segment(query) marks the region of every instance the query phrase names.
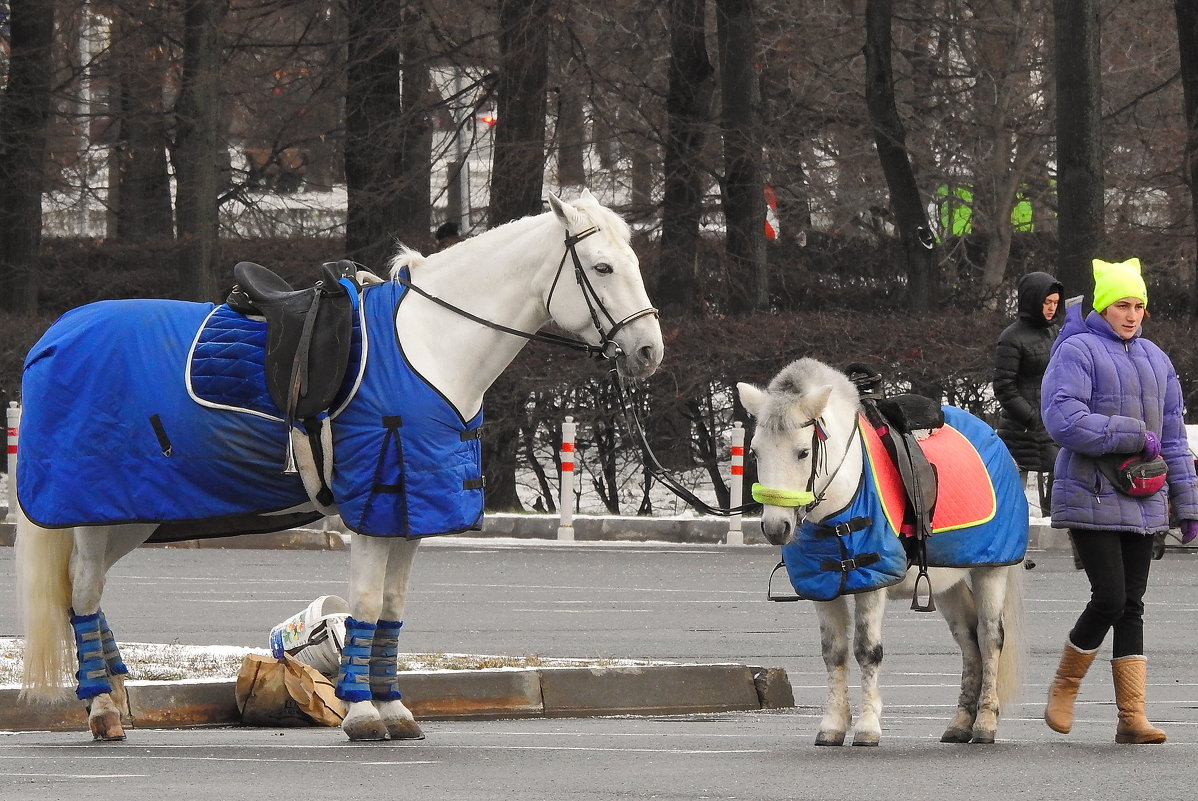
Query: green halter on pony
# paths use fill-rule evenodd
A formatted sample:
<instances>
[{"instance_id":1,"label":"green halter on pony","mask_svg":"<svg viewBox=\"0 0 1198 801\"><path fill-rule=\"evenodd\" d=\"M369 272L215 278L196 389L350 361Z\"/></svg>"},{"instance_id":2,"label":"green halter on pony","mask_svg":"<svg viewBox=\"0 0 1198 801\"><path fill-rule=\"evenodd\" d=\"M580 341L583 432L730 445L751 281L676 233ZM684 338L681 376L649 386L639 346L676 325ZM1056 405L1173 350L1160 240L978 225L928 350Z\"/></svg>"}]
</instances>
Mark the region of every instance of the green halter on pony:
<instances>
[{"instance_id":1,"label":"green halter on pony","mask_svg":"<svg viewBox=\"0 0 1198 801\"><path fill-rule=\"evenodd\" d=\"M811 461L811 470L805 490L785 490L766 487L759 483L754 483L751 488L751 495L754 500L765 505L781 507L813 507L816 503L816 496L814 492L814 485L818 469L826 463L826 455L822 447L828 436L819 417L802 424L802 428L813 427ZM855 436L849 439L849 447L855 438Z\"/></svg>"},{"instance_id":2,"label":"green halter on pony","mask_svg":"<svg viewBox=\"0 0 1198 801\"><path fill-rule=\"evenodd\" d=\"M759 483L754 483L751 488L751 495L754 500L762 504L781 507L798 507L811 505L815 499L814 493L808 490L794 491L768 488Z\"/></svg>"}]
</instances>

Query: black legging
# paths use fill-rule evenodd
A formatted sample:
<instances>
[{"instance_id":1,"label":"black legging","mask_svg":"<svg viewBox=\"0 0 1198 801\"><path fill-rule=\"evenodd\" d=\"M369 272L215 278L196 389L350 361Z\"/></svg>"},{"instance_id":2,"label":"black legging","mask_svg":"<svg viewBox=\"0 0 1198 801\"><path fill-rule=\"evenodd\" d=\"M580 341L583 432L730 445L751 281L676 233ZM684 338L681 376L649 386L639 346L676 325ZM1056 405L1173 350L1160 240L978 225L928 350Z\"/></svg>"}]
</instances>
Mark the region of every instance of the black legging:
<instances>
[{"instance_id":1,"label":"black legging","mask_svg":"<svg viewBox=\"0 0 1198 801\"><path fill-rule=\"evenodd\" d=\"M1108 631L1114 628L1112 658L1143 654L1143 601L1151 565L1153 536L1135 533L1103 530L1074 530L1070 532L1091 585L1091 599L1079 617L1070 635L1070 641L1080 650L1095 650L1101 645Z\"/></svg>"}]
</instances>

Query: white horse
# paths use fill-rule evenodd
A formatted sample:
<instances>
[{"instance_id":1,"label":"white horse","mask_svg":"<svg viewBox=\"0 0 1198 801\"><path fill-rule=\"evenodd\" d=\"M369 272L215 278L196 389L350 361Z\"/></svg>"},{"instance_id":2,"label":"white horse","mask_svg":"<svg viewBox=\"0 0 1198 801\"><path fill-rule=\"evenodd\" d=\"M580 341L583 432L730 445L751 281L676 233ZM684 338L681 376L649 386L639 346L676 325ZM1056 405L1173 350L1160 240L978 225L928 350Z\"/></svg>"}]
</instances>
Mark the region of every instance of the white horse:
<instances>
[{"instance_id":1,"label":"white horse","mask_svg":"<svg viewBox=\"0 0 1198 801\"><path fill-rule=\"evenodd\" d=\"M864 445L862 406L858 391L846 375L814 359L803 358L781 371L764 390L749 384L737 384L741 403L756 420L752 443L760 483L754 487L754 497L763 503L762 530L769 541L786 549L802 549L795 532L814 534L811 543L831 542L832 558L821 568L840 582L858 572L858 563L836 551L856 524L838 529L820 528L823 521L842 520L865 486L863 475L869 455ZM1017 509L1006 523L1016 544L1001 558L1009 564L966 567L931 567L928 572L935 601L963 654L963 668L957 710L942 737L942 742L992 743L996 735L1000 706L1014 700L1022 658L1022 551L1026 547L1027 521L1026 506L1021 519ZM854 634L852 649L861 671L861 700L853 738L853 745L878 745L880 738L881 697L877 680L882 660L882 622L887 596L912 591L917 576L900 545L891 580L872 590L866 585L854 591L855 607L851 611L847 594L830 593L816 603L828 683L827 700L815 744L841 745L853 721L847 686L850 631ZM1014 466L1004 451L993 460L994 487L1019 480ZM892 529L882 539L882 550L899 541ZM949 541L955 534L936 533L927 542ZM941 474L942 496L945 483L954 478ZM863 566L879 554L858 560Z\"/></svg>"},{"instance_id":2,"label":"white horse","mask_svg":"<svg viewBox=\"0 0 1198 801\"><path fill-rule=\"evenodd\" d=\"M626 223L586 192L571 204L549 195L551 211L503 225L426 258L403 248L391 263L393 280L410 273L410 290L393 318L396 336L376 337L371 348L402 346L403 358L449 403L464 422L474 419L481 409L485 391L529 340L513 332L534 332L550 321L613 359L624 376L641 379L655 372L664 354L658 318L647 297ZM89 725L95 740L124 739L120 713L126 669L100 607L106 573L116 561L150 539L158 527L155 523L43 528L23 518L18 524L17 565L25 640L24 688L30 697L44 699L64 696L78 664L76 693L89 710ZM418 539L401 536L369 536L351 533L348 601L351 618L337 693L349 704L342 728L350 740L419 739L424 735L399 696L396 680L396 646ZM80 398L77 414L87 414L89 398ZM38 405L39 397L25 396L26 409ZM176 501L185 513L189 497L180 495ZM22 460L36 457L22 444ZM112 342L112 348L131 347L128 343ZM110 418L121 410L100 410Z\"/></svg>"}]
</instances>

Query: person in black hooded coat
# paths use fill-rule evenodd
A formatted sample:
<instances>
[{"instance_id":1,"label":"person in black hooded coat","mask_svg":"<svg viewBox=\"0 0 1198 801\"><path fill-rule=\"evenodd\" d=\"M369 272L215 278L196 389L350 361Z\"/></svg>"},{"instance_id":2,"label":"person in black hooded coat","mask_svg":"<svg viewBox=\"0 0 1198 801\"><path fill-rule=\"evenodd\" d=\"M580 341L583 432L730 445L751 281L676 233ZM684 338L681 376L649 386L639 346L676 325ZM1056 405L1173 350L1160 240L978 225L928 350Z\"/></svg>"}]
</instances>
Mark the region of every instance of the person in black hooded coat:
<instances>
[{"instance_id":1,"label":"person in black hooded coat","mask_svg":"<svg viewBox=\"0 0 1198 801\"><path fill-rule=\"evenodd\" d=\"M1057 312L1064 287L1054 276L1044 272L1033 272L1021 277L1018 286L1018 319L1001 333L996 343L993 389L1002 411L997 433L1007 447L1022 473L1035 472L1048 474L1047 486L1051 488L1051 475L1058 448L1045 429L1040 415L1041 383L1060 324ZM1042 504L1047 504L1048 498L1041 498Z\"/></svg>"}]
</instances>

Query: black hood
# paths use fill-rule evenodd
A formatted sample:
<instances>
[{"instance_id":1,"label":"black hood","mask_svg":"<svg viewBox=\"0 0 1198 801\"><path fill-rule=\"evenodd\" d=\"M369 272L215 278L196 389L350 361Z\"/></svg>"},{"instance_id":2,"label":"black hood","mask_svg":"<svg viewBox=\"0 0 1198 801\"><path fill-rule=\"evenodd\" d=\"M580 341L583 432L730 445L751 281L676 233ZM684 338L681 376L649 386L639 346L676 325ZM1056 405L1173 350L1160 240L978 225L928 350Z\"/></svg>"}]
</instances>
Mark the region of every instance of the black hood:
<instances>
[{"instance_id":1,"label":"black hood","mask_svg":"<svg viewBox=\"0 0 1198 801\"><path fill-rule=\"evenodd\" d=\"M1018 317L1031 324L1046 327L1056 321L1043 318L1042 308L1044 299L1054 292L1061 296L1061 302L1058 306L1058 318L1063 307L1063 284L1050 274L1036 271L1025 275L1019 280L1017 293L1018 307Z\"/></svg>"}]
</instances>

